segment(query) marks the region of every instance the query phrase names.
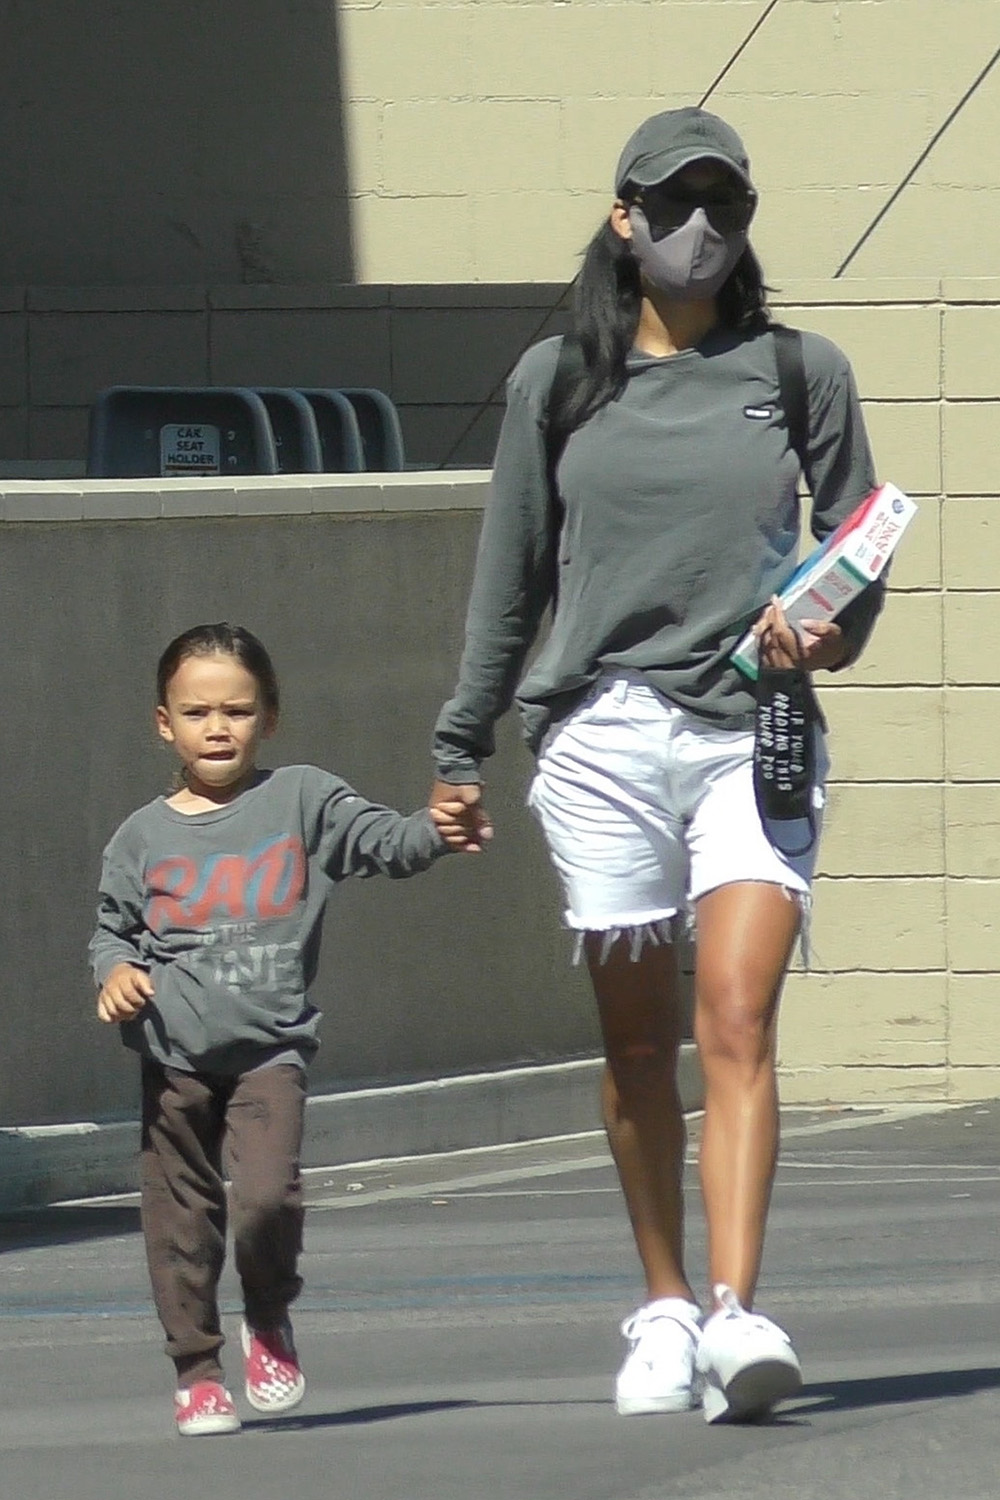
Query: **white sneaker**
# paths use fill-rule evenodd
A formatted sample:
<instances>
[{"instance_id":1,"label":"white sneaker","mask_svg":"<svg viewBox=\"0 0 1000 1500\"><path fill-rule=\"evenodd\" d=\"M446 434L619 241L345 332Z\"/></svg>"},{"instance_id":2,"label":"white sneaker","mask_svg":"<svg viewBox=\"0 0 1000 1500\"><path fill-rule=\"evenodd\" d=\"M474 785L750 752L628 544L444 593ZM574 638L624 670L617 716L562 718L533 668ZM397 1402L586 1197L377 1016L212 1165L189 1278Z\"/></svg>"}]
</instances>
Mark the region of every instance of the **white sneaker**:
<instances>
[{"instance_id":1,"label":"white sneaker","mask_svg":"<svg viewBox=\"0 0 1000 1500\"><path fill-rule=\"evenodd\" d=\"M796 1394L802 1386L801 1367L787 1334L767 1317L744 1310L732 1289L720 1284L713 1289L721 1307L705 1321L696 1355L696 1371L702 1385L702 1402L705 1418L710 1423L764 1416L775 1403Z\"/></svg>"},{"instance_id":2,"label":"white sneaker","mask_svg":"<svg viewBox=\"0 0 1000 1500\"><path fill-rule=\"evenodd\" d=\"M616 1378L615 1405L620 1416L686 1411L697 1404L694 1392L694 1357L700 1333L700 1308L682 1298L662 1298L643 1306L621 1324L621 1332L630 1342L629 1352Z\"/></svg>"}]
</instances>

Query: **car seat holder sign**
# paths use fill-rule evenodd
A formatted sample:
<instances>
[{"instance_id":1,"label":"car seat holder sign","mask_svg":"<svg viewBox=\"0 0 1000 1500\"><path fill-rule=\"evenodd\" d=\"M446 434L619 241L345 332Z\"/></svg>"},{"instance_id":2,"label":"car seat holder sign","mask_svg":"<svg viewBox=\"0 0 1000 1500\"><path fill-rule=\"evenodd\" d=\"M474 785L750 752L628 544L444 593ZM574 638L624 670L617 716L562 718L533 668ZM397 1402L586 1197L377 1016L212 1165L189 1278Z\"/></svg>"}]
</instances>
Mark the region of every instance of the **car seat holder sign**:
<instances>
[{"instance_id":1,"label":"car seat holder sign","mask_svg":"<svg viewBox=\"0 0 1000 1500\"><path fill-rule=\"evenodd\" d=\"M221 433L218 427L205 424L165 424L160 429L160 475L177 475L194 473L217 474L221 472Z\"/></svg>"}]
</instances>

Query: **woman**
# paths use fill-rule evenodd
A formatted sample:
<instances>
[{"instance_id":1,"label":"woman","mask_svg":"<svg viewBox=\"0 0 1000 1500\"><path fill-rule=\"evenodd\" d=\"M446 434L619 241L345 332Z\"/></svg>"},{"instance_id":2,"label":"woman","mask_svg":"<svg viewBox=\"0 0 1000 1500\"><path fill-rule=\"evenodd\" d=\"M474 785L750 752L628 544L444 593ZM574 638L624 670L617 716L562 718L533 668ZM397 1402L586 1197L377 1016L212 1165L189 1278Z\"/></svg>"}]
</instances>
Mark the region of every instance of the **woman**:
<instances>
[{"instance_id":1,"label":"woman","mask_svg":"<svg viewBox=\"0 0 1000 1500\"><path fill-rule=\"evenodd\" d=\"M808 907L816 839L776 839L758 814L752 774L754 689L729 660L732 647L752 622L765 666L836 670L857 658L881 604L881 586L872 586L835 622L790 629L774 596L794 565L799 533L798 476L803 468L814 500L811 531L821 540L873 489L876 480L850 367L841 352L818 335L801 335L809 420L801 460L792 447L760 267L747 241L756 200L743 143L725 121L686 107L650 117L627 142L617 168L615 205L586 251L575 303L580 368L548 406L562 340L550 339L527 351L513 373L475 572L459 683L437 724L434 802L462 798L476 839L492 833L481 798L480 764L493 750L493 725L515 696L538 764L529 797L564 887L567 925L577 933L595 990L606 1055L603 1102L606 1125L647 1283L647 1302L621 1326L629 1347L615 1386L621 1414L685 1410L700 1402L709 1421L762 1415L801 1386L800 1366L786 1333L752 1310L777 1152L776 1021L781 984ZM692 912L696 943L694 1033L704 1079L705 1108L700 1160L713 1304L704 1319L684 1268L682 1176L686 1135L674 1075L683 1025L672 936L675 917ZM526 655L548 605L554 610L549 638L517 688ZM819 729L810 830L821 815L826 757Z\"/></svg>"}]
</instances>

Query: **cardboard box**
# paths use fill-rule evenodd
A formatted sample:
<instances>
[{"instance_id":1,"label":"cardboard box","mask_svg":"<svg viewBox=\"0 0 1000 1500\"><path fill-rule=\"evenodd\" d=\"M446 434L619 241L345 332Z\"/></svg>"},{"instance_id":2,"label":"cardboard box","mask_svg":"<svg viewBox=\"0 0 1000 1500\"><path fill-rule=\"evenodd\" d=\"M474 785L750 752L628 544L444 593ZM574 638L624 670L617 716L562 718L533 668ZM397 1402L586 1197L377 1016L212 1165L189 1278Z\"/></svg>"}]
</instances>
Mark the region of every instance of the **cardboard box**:
<instances>
[{"instance_id":1,"label":"cardboard box","mask_svg":"<svg viewBox=\"0 0 1000 1500\"><path fill-rule=\"evenodd\" d=\"M796 568L778 593L787 618L794 625L806 619L833 620L841 610L881 573L917 508L915 502L889 482L872 492L840 526ZM732 651L732 659L744 674L756 681L758 670L757 643L749 631Z\"/></svg>"}]
</instances>

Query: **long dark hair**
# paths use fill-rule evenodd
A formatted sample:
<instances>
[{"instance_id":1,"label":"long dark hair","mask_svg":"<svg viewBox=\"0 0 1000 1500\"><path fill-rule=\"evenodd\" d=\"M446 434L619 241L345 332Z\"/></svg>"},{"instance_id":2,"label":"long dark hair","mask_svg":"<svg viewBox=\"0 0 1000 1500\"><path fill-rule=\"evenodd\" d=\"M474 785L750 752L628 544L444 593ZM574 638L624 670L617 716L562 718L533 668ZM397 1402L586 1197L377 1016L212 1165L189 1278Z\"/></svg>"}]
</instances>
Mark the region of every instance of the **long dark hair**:
<instances>
[{"instance_id":1,"label":"long dark hair","mask_svg":"<svg viewBox=\"0 0 1000 1500\"><path fill-rule=\"evenodd\" d=\"M179 635L166 647L159 660L156 677L157 704L166 707L169 684L184 660L192 657L218 654L231 656L253 676L259 688L262 703L268 714L277 715L279 708L279 689L276 673L268 652L259 639L243 627L220 622L195 626Z\"/></svg>"},{"instance_id":2,"label":"long dark hair","mask_svg":"<svg viewBox=\"0 0 1000 1500\"><path fill-rule=\"evenodd\" d=\"M585 251L574 294L574 337L579 341L584 369L557 397L548 419L550 428L562 441L591 416L621 393L627 380L626 361L637 333L642 299L639 265L631 247L604 221ZM722 326L748 332L761 331L769 325L763 269L749 245L715 298Z\"/></svg>"}]
</instances>

